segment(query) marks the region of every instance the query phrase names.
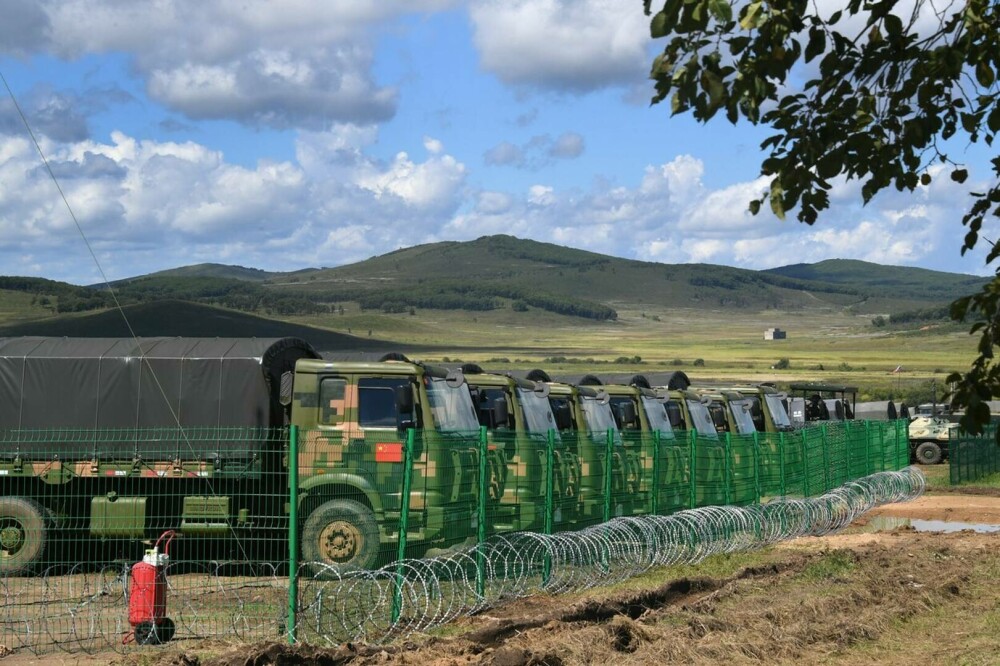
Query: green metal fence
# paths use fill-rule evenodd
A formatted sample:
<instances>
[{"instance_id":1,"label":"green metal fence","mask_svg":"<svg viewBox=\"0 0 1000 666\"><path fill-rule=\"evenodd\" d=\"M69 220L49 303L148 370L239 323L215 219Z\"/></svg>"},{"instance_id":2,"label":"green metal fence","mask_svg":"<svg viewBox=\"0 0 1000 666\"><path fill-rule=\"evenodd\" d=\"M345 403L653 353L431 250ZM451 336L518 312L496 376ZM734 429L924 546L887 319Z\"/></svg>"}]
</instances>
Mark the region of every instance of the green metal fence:
<instances>
[{"instance_id":1,"label":"green metal fence","mask_svg":"<svg viewBox=\"0 0 1000 666\"><path fill-rule=\"evenodd\" d=\"M342 585L345 569L382 567L402 559L454 552L502 533L525 530L553 534L592 527L615 517L662 515L710 505L753 505L774 497L816 497L856 477L907 466L909 455L905 421L826 424L793 432L711 437L682 432L633 435L550 431L547 436L475 432L317 430L281 432L254 429L42 431L0 432L0 643L12 649L90 651L176 637L192 638L332 640L299 618L300 574L312 585ZM168 562L154 557L169 588L166 600L136 611L136 600L143 597L132 571L160 536L172 531ZM479 551L460 575L474 578L479 591L493 573ZM398 584L362 603L391 605L395 622L404 604ZM358 603L337 610L343 626L350 626Z\"/></svg>"},{"instance_id":2,"label":"green metal fence","mask_svg":"<svg viewBox=\"0 0 1000 666\"><path fill-rule=\"evenodd\" d=\"M948 450L950 483L954 485L976 481L996 473L1000 472L1000 449L997 438L997 425L993 424L987 427L981 435L975 436L964 434L958 434L953 431L948 443Z\"/></svg>"}]
</instances>

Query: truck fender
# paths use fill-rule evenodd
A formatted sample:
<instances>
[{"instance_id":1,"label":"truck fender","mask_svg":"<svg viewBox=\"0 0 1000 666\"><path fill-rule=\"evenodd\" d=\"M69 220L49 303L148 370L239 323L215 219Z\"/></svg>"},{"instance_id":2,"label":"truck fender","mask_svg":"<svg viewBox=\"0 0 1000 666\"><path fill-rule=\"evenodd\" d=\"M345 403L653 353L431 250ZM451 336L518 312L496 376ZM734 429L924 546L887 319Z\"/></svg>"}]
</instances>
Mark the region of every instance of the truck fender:
<instances>
[{"instance_id":1,"label":"truck fender","mask_svg":"<svg viewBox=\"0 0 1000 666\"><path fill-rule=\"evenodd\" d=\"M322 495L329 495L333 497L342 497L342 493L326 493L325 490L334 487L348 488L364 495L373 510L380 518L383 514L383 506L380 495L372 484L362 476L349 473L333 473L312 476L299 484L301 494L299 501L300 505L311 497Z\"/></svg>"}]
</instances>

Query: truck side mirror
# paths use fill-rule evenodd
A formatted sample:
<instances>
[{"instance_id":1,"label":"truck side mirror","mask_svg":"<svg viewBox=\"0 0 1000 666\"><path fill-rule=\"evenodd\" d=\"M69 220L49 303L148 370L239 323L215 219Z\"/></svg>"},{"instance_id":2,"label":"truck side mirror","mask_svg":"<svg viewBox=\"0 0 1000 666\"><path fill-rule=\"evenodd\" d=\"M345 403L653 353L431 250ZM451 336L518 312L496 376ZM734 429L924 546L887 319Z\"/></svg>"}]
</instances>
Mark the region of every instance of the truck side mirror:
<instances>
[{"instance_id":1,"label":"truck side mirror","mask_svg":"<svg viewBox=\"0 0 1000 666\"><path fill-rule=\"evenodd\" d=\"M394 391L396 404L397 413L401 415L408 414L412 415L414 408L414 401L412 388L408 385L400 385L395 387Z\"/></svg>"},{"instance_id":2,"label":"truck side mirror","mask_svg":"<svg viewBox=\"0 0 1000 666\"><path fill-rule=\"evenodd\" d=\"M495 428L508 427L509 421L507 401L505 397L499 397L494 400L492 406L492 419Z\"/></svg>"},{"instance_id":3,"label":"truck side mirror","mask_svg":"<svg viewBox=\"0 0 1000 666\"><path fill-rule=\"evenodd\" d=\"M287 407L292 403L293 385L293 371L286 371L280 377L279 402L283 407Z\"/></svg>"},{"instance_id":4,"label":"truck side mirror","mask_svg":"<svg viewBox=\"0 0 1000 666\"><path fill-rule=\"evenodd\" d=\"M553 410L556 422L557 429L561 431L565 431L573 429L572 416L568 405L561 405Z\"/></svg>"},{"instance_id":5,"label":"truck side mirror","mask_svg":"<svg viewBox=\"0 0 1000 666\"><path fill-rule=\"evenodd\" d=\"M635 429L638 426L637 411L634 403L630 401L620 403L620 416L623 427Z\"/></svg>"}]
</instances>

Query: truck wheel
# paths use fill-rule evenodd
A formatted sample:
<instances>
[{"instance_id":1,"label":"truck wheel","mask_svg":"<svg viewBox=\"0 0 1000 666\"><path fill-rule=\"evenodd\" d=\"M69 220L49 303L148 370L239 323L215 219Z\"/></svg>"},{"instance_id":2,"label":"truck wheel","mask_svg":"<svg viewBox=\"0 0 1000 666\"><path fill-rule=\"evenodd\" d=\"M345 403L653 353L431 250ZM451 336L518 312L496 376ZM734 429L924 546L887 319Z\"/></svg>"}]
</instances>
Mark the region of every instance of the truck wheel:
<instances>
[{"instance_id":1,"label":"truck wheel","mask_svg":"<svg viewBox=\"0 0 1000 666\"><path fill-rule=\"evenodd\" d=\"M380 539L376 518L371 509L354 500L336 499L320 504L305 520L302 533L302 553L305 561L318 563L312 567L313 573L320 574L326 569L322 565L341 571L372 568L379 552Z\"/></svg>"},{"instance_id":2,"label":"truck wheel","mask_svg":"<svg viewBox=\"0 0 1000 666\"><path fill-rule=\"evenodd\" d=\"M915 457L918 463L928 465L937 464L942 461L942 451L940 447L936 442L926 441L919 444L915 450Z\"/></svg>"},{"instance_id":3,"label":"truck wheel","mask_svg":"<svg viewBox=\"0 0 1000 666\"><path fill-rule=\"evenodd\" d=\"M12 575L26 572L41 560L47 543L47 531L46 510L36 502L22 497L0 497L0 576Z\"/></svg>"}]
</instances>

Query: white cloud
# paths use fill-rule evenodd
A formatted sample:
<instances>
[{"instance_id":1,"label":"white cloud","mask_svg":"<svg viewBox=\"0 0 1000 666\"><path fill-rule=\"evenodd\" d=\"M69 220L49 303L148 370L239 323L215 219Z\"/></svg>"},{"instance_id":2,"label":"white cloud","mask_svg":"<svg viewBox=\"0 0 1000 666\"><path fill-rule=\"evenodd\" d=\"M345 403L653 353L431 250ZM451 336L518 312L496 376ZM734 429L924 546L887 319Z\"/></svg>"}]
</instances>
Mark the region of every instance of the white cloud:
<instances>
[{"instance_id":1,"label":"white cloud","mask_svg":"<svg viewBox=\"0 0 1000 666\"><path fill-rule=\"evenodd\" d=\"M648 71L649 23L640 3L614 0L473 0L469 12L474 30L474 42L480 53L482 66L508 84L581 92L612 86L623 86L642 79Z\"/></svg>"},{"instance_id":2,"label":"white cloud","mask_svg":"<svg viewBox=\"0 0 1000 666\"><path fill-rule=\"evenodd\" d=\"M548 149L548 154L554 158L572 159L576 158L583 154L584 150L584 139L580 134L573 132L566 132L559 136Z\"/></svg>"},{"instance_id":3,"label":"white cloud","mask_svg":"<svg viewBox=\"0 0 1000 666\"><path fill-rule=\"evenodd\" d=\"M753 218L746 213L747 200L764 186L760 179L713 189L706 184L705 165L686 154L638 173L634 187L598 181L587 191L540 182L515 192L470 187L468 168L433 138L426 138L423 160L401 152L385 161L369 154L379 138L374 127L346 124L300 136L296 161L261 161L249 167L230 163L222 153L194 142L142 141L116 131L107 143L88 140L65 145L41 139L82 227L113 279L199 262L238 263L273 270L291 270L310 265L329 266L362 259L397 248L442 239L470 239L503 232L624 257L672 263L705 262L760 268L839 257L951 270L961 234L960 213L969 203L966 189L943 176L910 195L885 193L866 208L842 204L825 214L815 227L775 219L768 211ZM33 147L24 138L0 140L0 260L9 274L37 274L89 284L98 280L86 251L46 172L38 166ZM967 271L979 269L970 260Z\"/></svg>"},{"instance_id":4,"label":"white cloud","mask_svg":"<svg viewBox=\"0 0 1000 666\"><path fill-rule=\"evenodd\" d=\"M522 166L525 162L524 150L509 142L503 141L487 151L484 155L484 162L489 165L496 166Z\"/></svg>"},{"instance_id":5,"label":"white cloud","mask_svg":"<svg viewBox=\"0 0 1000 666\"><path fill-rule=\"evenodd\" d=\"M8 15L0 32L0 52L20 54L48 53L64 58L75 58L85 54L128 53L133 59L134 72L145 80L150 97L194 119L230 118L255 126L324 129L334 122L350 121L368 123L389 118L395 113L398 91L375 81L371 72L373 56L372 31L406 14L438 10L454 4L454 0L396 0L316 3L305 0L235 3L220 0L164 0L153 5L112 0L44 0L13 9L14 21Z\"/></svg>"},{"instance_id":6,"label":"white cloud","mask_svg":"<svg viewBox=\"0 0 1000 666\"><path fill-rule=\"evenodd\" d=\"M502 141L484 153L484 162L491 166L508 166L536 171L550 165L557 159L576 159L583 154L585 147L584 137L576 132L566 131L555 139L546 134L533 136L521 145L517 145L508 141Z\"/></svg>"}]
</instances>

